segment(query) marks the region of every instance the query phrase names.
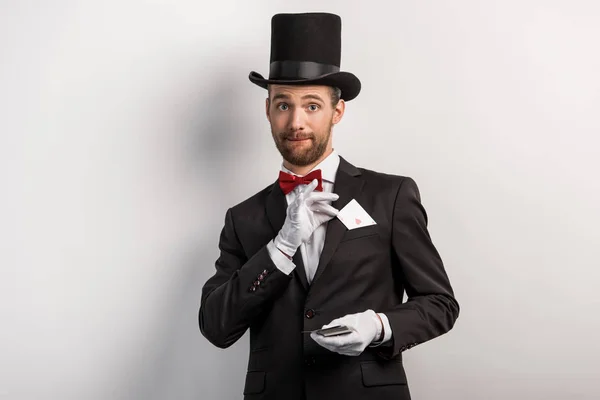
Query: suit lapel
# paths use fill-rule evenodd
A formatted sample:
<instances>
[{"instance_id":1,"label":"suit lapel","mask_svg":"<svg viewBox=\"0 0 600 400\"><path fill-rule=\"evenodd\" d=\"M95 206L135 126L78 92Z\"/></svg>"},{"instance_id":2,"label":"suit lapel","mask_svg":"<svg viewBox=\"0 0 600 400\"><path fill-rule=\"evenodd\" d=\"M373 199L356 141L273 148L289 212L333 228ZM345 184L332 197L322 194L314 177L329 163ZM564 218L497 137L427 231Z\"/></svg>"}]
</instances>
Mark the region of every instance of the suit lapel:
<instances>
[{"instance_id":1,"label":"suit lapel","mask_svg":"<svg viewBox=\"0 0 600 400\"><path fill-rule=\"evenodd\" d=\"M348 203L359 195L363 187L364 181L358 178L360 171L355 167L340 156L340 164L336 176L333 192L339 195L338 200L332 203L333 208L340 210ZM317 269L312 284L320 277L330 261L342 238L347 228L338 218L334 218L327 223L326 238Z\"/></svg>"},{"instance_id":2,"label":"suit lapel","mask_svg":"<svg viewBox=\"0 0 600 400\"><path fill-rule=\"evenodd\" d=\"M266 202L266 213L275 235L280 231L285 221L287 208L287 204L286 199L277 181L273 185ZM308 283L300 249L298 249L293 257L293 261L296 266L293 272L298 278L305 290L308 290Z\"/></svg>"}]
</instances>

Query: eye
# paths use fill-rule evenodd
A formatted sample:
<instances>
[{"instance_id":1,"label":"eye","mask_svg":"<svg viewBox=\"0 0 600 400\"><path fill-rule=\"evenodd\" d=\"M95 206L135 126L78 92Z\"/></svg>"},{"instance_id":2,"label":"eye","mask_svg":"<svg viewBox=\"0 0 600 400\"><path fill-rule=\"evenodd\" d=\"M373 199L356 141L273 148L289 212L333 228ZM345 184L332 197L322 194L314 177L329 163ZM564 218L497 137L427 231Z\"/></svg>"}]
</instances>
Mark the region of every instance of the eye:
<instances>
[{"instance_id":1,"label":"eye","mask_svg":"<svg viewBox=\"0 0 600 400\"><path fill-rule=\"evenodd\" d=\"M319 105L315 104L311 104L310 106L309 104L309 110L312 111L317 111L319 109Z\"/></svg>"},{"instance_id":2,"label":"eye","mask_svg":"<svg viewBox=\"0 0 600 400\"><path fill-rule=\"evenodd\" d=\"M280 103L277 105L277 109L281 111L285 111L289 109L289 106L285 103Z\"/></svg>"}]
</instances>

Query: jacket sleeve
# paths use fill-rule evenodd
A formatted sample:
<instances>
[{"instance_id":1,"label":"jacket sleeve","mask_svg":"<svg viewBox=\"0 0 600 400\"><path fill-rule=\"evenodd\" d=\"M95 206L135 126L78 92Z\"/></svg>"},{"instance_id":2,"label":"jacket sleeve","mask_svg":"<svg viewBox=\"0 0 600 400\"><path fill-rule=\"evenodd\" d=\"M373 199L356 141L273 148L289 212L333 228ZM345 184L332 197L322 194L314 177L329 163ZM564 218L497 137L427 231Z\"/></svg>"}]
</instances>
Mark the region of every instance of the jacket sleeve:
<instances>
[{"instance_id":1,"label":"jacket sleeve","mask_svg":"<svg viewBox=\"0 0 600 400\"><path fill-rule=\"evenodd\" d=\"M403 284L407 294L407 301L389 310L384 310L392 329L392 345L388 347L381 347L380 355L386 358L391 358L412 347L448 332L453 326L459 314L459 305L455 297L441 258L433 244L427 228L427 214L421 203L420 195L417 185L413 179L406 177L400 183L394 206L392 234L392 245L399 267L395 274L396 281Z\"/></svg>"},{"instance_id":2,"label":"jacket sleeve","mask_svg":"<svg viewBox=\"0 0 600 400\"><path fill-rule=\"evenodd\" d=\"M256 318L277 298L285 291L291 279L291 275L286 274L277 269L270 256L266 245L248 259L236 233L231 208L226 213L224 226L221 232L219 243L220 255L215 263L216 273L203 285L199 315L199 324L202 334L214 345L221 348L229 347L237 341L245 332Z\"/></svg>"}]
</instances>

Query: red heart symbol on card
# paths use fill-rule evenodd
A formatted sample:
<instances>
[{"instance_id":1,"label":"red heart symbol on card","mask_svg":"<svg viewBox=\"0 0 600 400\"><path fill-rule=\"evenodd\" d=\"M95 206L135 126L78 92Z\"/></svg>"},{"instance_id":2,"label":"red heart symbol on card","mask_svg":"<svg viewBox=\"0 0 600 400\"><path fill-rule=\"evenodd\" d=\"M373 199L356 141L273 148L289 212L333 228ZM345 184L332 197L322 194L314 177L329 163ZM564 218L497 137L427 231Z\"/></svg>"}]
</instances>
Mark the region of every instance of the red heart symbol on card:
<instances>
[{"instance_id":1,"label":"red heart symbol on card","mask_svg":"<svg viewBox=\"0 0 600 400\"><path fill-rule=\"evenodd\" d=\"M355 217L355 221L357 225L360 225L362 221L360 219L356 218Z\"/></svg>"}]
</instances>

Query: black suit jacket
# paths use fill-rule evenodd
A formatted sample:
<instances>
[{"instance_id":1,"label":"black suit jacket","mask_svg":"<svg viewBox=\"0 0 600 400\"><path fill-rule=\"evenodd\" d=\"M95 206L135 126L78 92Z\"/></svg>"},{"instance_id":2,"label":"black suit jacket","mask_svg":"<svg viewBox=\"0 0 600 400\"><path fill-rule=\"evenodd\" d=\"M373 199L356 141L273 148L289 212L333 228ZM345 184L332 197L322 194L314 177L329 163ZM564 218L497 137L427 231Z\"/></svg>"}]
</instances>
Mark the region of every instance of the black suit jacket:
<instances>
[{"instance_id":1,"label":"black suit jacket","mask_svg":"<svg viewBox=\"0 0 600 400\"><path fill-rule=\"evenodd\" d=\"M308 286L300 251L294 257L295 269L289 276L278 270L272 261L266 247L282 227L286 216L286 200L277 182L227 211L219 243L220 255L216 263L216 272L203 286L199 318L200 331L212 343L221 348L231 346L250 328L250 352L244 391L244 399L327 400L338 398L348 400L375 399L409 400L410 396L402 360L402 352L452 329L460 311L441 259L432 242L427 229L427 217L416 183L411 178L385 174L355 167L341 158L333 190L340 198L331 205L340 209L354 198L374 218L376 225L349 230L336 218L328 222L324 246L313 282ZM336 318L368 309L387 314L392 330L392 342L386 346L368 347L359 357L342 356L324 349L301 331L317 329ZM408 301L402 302L404 291Z\"/></svg>"}]
</instances>

